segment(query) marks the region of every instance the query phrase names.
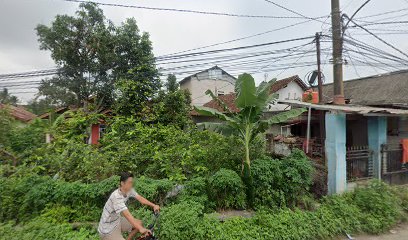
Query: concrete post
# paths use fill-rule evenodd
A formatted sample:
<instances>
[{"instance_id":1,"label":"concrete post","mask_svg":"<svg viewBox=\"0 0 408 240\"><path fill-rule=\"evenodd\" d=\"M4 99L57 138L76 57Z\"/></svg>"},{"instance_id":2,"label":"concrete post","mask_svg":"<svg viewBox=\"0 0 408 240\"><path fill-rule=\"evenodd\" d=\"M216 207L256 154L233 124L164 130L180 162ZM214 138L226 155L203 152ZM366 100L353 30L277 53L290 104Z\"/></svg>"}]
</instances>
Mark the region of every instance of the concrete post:
<instances>
[{"instance_id":1,"label":"concrete post","mask_svg":"<svg viewBox=\"0 0 408 240\"><path fill-rule=\"evenodd\" d=\"M386 144L387 140L387 117L369 117L367 122L368 126L368 142L370 150L372 150L373 172L373 177L381 180L381 166L382 168L381 159L381 145Z\"/></svg>"},{"instance_id":2,"label":"concrete post","mask_svg":"<svg viewBox=\"0 0 408 240\"><path fill-rule=\"evenodd\" d=\"M346 115L343 113L339 113L327 112L325 118L325 125L326 133L325 148L328 167L328 195L343 193L342 192L346 191L347 185L346 162Z\"/></svg>"}]
</instances>

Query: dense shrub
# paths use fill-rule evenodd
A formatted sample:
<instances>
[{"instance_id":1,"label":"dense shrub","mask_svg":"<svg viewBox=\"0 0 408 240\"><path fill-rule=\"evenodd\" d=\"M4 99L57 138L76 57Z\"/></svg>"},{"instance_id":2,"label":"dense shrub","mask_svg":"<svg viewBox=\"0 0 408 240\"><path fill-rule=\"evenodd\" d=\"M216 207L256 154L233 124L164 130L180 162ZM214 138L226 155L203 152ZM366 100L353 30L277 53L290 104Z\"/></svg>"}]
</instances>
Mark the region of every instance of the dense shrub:
<instances>
[{"instance_id":1,"label":"dense shrub","mask_svg":"<svg viewBox=\"0 0 408 240\"><path fill-rule=\"evenodd\" d=\"M139 194L140 194L146 198L156 203L161 205L165 202L167 193L172 190L172 189L175 185L172 181L165 179L155 180L157 179L152 179L144 177L140 177L135 180L135 188Z\"/></svg>"},{"instance_id":2,"label":"dense shrub","mask_svg":"<svg viewBox=\"0 0 408 240\"><path fill-rule=\"evenodd\" d=\"M132 118L128 118L118 117L113 120L107 133L102 141L103 152L112 153L112 160L120 171L132 171L138 174L154 178L167 178L178 181L188 179L197 176L207 176L212 174L222 168L235 169L239 169L243 154L243 150L237 138L231 137L225 137L219 134L207 131L199 131L193 128L184 130L178 128L174 126L169 126L157 125L151 126L143 124ZM262 156L264 152L263 141L257 138L253 146L253 156Z\"/></svg>"},{"instance_id":3,"label":"dense shrub","mask_svg":"<svg viewBox=\"0 0 408 240\"><path fill-rule=\"evenodd\" d=\"M203 229L199 227L204 207L200 204L193 202L183 202L178 204L172 205L162 210L160 222L161 225L160 230L160 238L165 239L204 239Z\"/></svg>"},{"instance_id":4,"label":"dense shrub","mask_svg":"<svg viewBox=\"0 0 408 240\"><path fill-rule=\"evenodd\" d=\"M21 149L31 145L36 147L22 155L26 156L23 160L24 164L36 169L39 174L52 176L56 174L67 181L97 182L115 173L123 171L130 171L139 176L144 176L158 179L165 178L177 181L183 181L198 176L208 176L223 168L238 170L243 156L243 150L239 141L236 137L225 137L217 133L206 131L200 131L194 128L181 129L173 125L164 126L159 124L149 125L131 117L116 117L109 120L108 127L99 146L91 146L86 143L90 133L89 127L92 123L96 123L101 116L100 114L88 114L82 111L69 112L57 118L50 130L54 138L52 144L43 144L45 138L44 129L31 127L16 135L16 149ZM251 148L253 158L262 156L264 152L264 142L262 138L256 138ZM30 135L30 141L24 142L26 134Z\"/></svg>"},{"instance_id":5,"label":"dense shrub","mask_svg":"<svg viewBox=\"0 0 408 240\"><path fill-rule=\"evenodd\" d=\"M225 169L221 169L211 177L209 181L209 186L211 199L215 202L216 207L219 209L234 208L239 209L245 207L245 197L244 186L242 181L240 177L235 171Z\"/></svg>"},{"instance_id":6,"label":"dense shrub","mask_svg":"<svg viewBox=\"0 0 408 240\"><path fill-rule=\"evenodd\" d=\"M23 225L15 227L12 223L0 224L0 236L4 237L9 240L19 240L23 239L38 240L50 239L69 240L75 239L76 240L84 240L99 239L95 229L89 229L81 228L78 230L73 230L71 225L66 223L61 223L49 222L43 219L39 218L32 221L28 222Z\"/></svg>"},{"instance_id":7,"label":"dense shrub","mask_svg":"<svg viewBox=\"0 0 408 240\"><path fill-rule=\"evenodd\" d=\"M189 180L184 183L183 188L180 195L177 198L178 201L193 201L198 203L204 206L205 212L213 211L215 208L215 204L208 196L210 191L209 190L208 181L206 178L202 177L197 177Z\"/></svg>"},{"instance_id":8,"label":"dense shrub","mask_svg":"<svg viewBox=\"0 0 408 240\"><path fill-rule=\"evenodd\" d=\"M97 182L110 176L118 171L117 168L112 160L112 154L101 150L83 142L72 141L68 141L63 144L60 142L54 142L36 150L30 157L25 160L25 164L31 167L41 166L38 173L45 175L57 175L61 178L68 181L80 181L88 183Z\"/></svg>"},{"instance_id":9,"label":"dense shrub","mask_svg":"<svg viewBox=\"0 0 408 240\"><path fill-rule=\"evenodd\" d=\"M54 180L49 177L42 177L33 175L28 177L22 178L10 177L12 178L1 178L0 183L2 195L0 197L1 204L0 207L0 220L14 220L21 221L39 215L46 208L51 205L57 204L72 207L78 211L78 216L84 216L85 220L95 219L100 213L100 209L104 204L110 193L114 189L118 186L118 177L110 178L95 184L85 184L77 182L70 183L58 180Z\"/></svg>"},{"instance_id":10,"label":"dense shrub","mask_svg":"<svg viewBox=\"0 0 408 240\"><path fill-rule=\"evenodd\" d=\"M309 159L305 156L303 152L295 150L291 155L282 159L273 159L265 157L254 161L251 168L255 187L255 205L260 206L276 207L277 206L293 206L305 194L306 194L312 182L312 178L313 168Z\"/></svg>"},{"instance_id":11,"label":"dense shrub","mask_svg":"<svg viewBox=\"0 0 408 240\"><path fill-rule=\"evenodd\" d=\"M360 232L377 233L387 230L395 223L401 219L406 205L408 190L403 188L394 189L380 182L374 182L365 188L360 188L353 192L323 198L318 208L313 211L306 211L295 208L291 209L285 208L272 210L260 210L251 218L232 217L221 223L215 214L204 214L204 206L187 198L175 204L166 205L162 207L160 222L160 238L168 240L240 239L311 239L326 239L347 233L356 233ZM82 221L90 221L97 222L104 203L108 194L117 184L117 178L108 179L103 183L94 184L70 183L45 177L32 176L24 178L0 178L1 196L0 215L2 223L12 219L20 222L17 226L15 222L0 224L0 236L5 236L9 239L98 239L95 227L80 227L74 231L69 222ZM205 188L205 179L198 178L190 181L185 186L186 194L199 196L201 191ZM136 186L148 189L160 189L164 186L170 186L167 180L157 182L150 179L141 179L136 181ZM150 209L143 208L131 209L135 217L142 219L146 225L150 223L152 214ZM143 193L141 189L139 192L153 197L160 195L151 190ZM98 214L91 213L87 214L82 208L77 208L80 204Z\"/></svg>"},{"instance_id":12,"label":"dense shrub","mask_svg":"<svg viewBox=\"0 0 408 240\"><path fill-rule=\"evenodd\" d=\"M2 193L0 197L0 221L10 220L23 221L41 214L46 209L55 207L54 205L62 209L71 211L71 216L72 220L81 221L91 221L99 218L103 207L106 201L113 190L118 187L119 177L114 177L106 179L98 183L87 184L76 182L66 182L59 180L55 180L49 177L33 176L22 178L13 177L9 178L0 178L0 190ZM158 202L164 198L166 192L172 188L173 184L166 180L153 180L145 178L136 179L135 189L142 195L150 199ZM63 208L68 207L69 209Z\"/></svg>"},{"instance_id":13,"label":"dense shrub","mask_svg":"<svg viewBox=\"0 0 408 240\"><path fill-rule=\"evenodd\" d=\"M367 187L363 189L357 189L354 194L353 203L362 211L363 215L361 219L363 225L363 229L365 232L376 233L380 233L394 225L401 216L401 199L390 191L390 187L384 183L375 181Z\"/></svg>"}]
</instances>

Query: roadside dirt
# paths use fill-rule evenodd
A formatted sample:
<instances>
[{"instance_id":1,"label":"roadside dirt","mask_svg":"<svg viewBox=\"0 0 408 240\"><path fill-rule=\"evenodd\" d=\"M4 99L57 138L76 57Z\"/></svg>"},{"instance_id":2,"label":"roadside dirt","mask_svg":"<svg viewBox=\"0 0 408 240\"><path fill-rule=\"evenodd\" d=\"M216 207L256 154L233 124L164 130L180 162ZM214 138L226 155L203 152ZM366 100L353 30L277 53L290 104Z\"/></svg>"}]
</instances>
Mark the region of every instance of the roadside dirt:
<instances>
[{"instance_id":1,"label":"roadside dirt","mask_svg":"<svg viewBox=\"0 0 408 240\"><path fill-rule=\"evenodd\" d=\"M399 225L393 229L384 234L380 235L365 235L351 236L356 240L408 240L408 224L401 224L403 225ZM337 239L339 240L348 239L345 237L344 237Z\"/></svg>"}]
</instances>

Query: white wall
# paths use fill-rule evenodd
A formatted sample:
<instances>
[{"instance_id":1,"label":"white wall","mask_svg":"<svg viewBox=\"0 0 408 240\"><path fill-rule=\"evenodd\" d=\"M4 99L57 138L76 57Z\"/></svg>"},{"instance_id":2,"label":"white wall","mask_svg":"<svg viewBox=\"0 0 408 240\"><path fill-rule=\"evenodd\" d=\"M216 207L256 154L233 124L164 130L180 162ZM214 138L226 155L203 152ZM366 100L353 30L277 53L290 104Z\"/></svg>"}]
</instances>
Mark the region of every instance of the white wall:
<instances>
[{"instance_id":1,"label":"white wall","mask_svg":"<svg viewBox=\"0 0 408 240\"><path fill-rule=\"evenodd\" d=\"M292 81L285 87L276 92L279 96L278 100L300 100L302 99L303 89L294 81ZM290 109L289 105L276 103L274 104L270 104L268 112L269 111L281 111Z\"/></svg>"},{"instance_id":2,"label":"white wall","mask_svg":"<svg viewBox=\"0 0 408 240\"><path fill-rule=\"evenodd\" d=\"M231 77L226 74L222 74L221 78L216 80L212 79L209 79L209 74L207 70L206 72L200 73L195 76L191 77L191 79L184 82L180 85L180 89L188 89L191 94L192 105L201 106L213 99L209 96L204 93L209 89L215 94L216 90L221 91L225 94L232 93L234 92L235 79Z\"/></svg>"}]
</instances>

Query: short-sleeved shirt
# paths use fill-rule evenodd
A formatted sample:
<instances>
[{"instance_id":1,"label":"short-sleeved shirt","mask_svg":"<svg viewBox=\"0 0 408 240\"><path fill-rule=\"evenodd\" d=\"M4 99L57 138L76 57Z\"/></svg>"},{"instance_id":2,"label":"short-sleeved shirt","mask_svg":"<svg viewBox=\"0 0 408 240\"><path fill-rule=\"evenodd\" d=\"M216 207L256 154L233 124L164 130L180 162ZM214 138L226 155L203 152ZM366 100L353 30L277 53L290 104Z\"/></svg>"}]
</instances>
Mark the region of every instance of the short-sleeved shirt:
<instances>
[{"instance_id":1,"label":"short-sleeved shirt","mask_svg":"<svg viewBox=\"0 0 408 240\"><path fill-rule=\"evenodd\" d=\"M133 189L127 194L123 193L118 189L111 193L109 198L104 207L102 215L99 223L98 232L101 234L110 234L120 223L121 218L120 213L128 209L126 204L129 198L134 198L139 194Z\"/></svg>"}]
</instances>

